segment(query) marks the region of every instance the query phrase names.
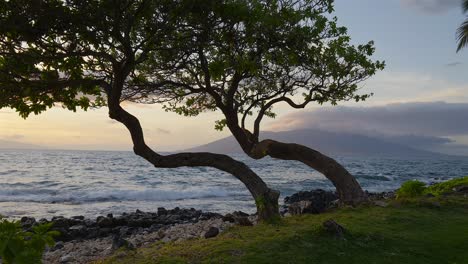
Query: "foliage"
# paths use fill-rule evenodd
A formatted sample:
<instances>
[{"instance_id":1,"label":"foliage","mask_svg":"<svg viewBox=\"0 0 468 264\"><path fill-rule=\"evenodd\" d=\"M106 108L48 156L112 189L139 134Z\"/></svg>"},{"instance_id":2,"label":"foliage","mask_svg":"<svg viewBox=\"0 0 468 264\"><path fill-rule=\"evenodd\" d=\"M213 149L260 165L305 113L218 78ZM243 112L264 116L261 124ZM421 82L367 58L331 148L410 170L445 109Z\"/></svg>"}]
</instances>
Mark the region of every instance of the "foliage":
<instances>
[{"instance_id":1,"label":"foliage","mask_svg":"<svg viewBox=\"0 0 468 264\"><path fill-rule=\"evenodd\" d=\"M377 207L367 207L343 209L333 212L317 215L307 215L284 218L282 224L274 226L263 224L252 227L235 227L223 233L216 238L184 241L175 243L157 243L149 247L139 249L135 252L121 252L116 256L99 263L252 263L403 263L427 264L450 263L465 263L468 256L465 245L468 238L468 201L464 197L464 204L457 206L447 205L437 210L413 205L390 206L385 208ZM347 229L346 240L338 240L321 230L322 223L331 218Z\"/></svg>"},{"instance_id":2,"label":"foliage","mask_svg":"<svg viewBox=\"0 0 468 264\"><path fill-rule=\"evenodd\" d=\"M47 244L49 247L54 245L53 237L60 234L56 231L48 231L51 227L52 223L33 226L32 228L32 232L23 231L20 222L16 221L11 222L4 219L0 219L0 255L4 263L11 263L26 264L41 263L42 254Z\"/></svg>"},{"instance_id":3,"label":"foliage","mask_svg":"<svg viewBox=\"0 0 468 264\"><path fill-rule=\"evenodd\" d=\"M350 38L345 27L338 26L336 18L330 18L333 11L333 1L328 0L284 1L246 0L225 1L183 2L180 9L185 12L181 23L187 26L176 28L176 32L168 42L173 49L160 53L155 53L153 57L137 69L142 72L147 70L136 87L128 86L129 90L135 89L140 93L146 93L144 98L136 98L136 102L162 102L167 111L172 111L185 116L195 116L204 111L221 110L226 118L216 123L216 129L220 130L225 126L239 126L245 129L248 117L253 116L256 123L252 133L257 136L260 123L263 117L276 117L273 107L280 103L286 103L295 108L302 108L312 102L320 104L327 103L336 104L341 101L353 100L358 101L367 99L371 94L358 94L360 83L384 68L384 62L370 60L375 50L373 41L355 46L350 44ZM172 85L157 85L163 83Z\"/></svg>"},{"instance_id":4,"label":"foliage","mask_svg":"<svg viewBox=\"0 0 468 264\"><path fill-rule=\"evenodd\" d=\"M425 189L424 193L429 193L438 196L445 194L451 193L455 187L460 186L468 186L468 176L463 177L455 179L444 182L439 183L429 186Z\"/></svg>"},{"instance_id":5,"label":"foliage","mask_svg":"<svg viewBox=\"0 0 468 264\"><path fill-rule=\"evenodd\" d=\"M64 108L75 111L78 106L87 109L91 104L88 95L99 96L99 91L96 82L84 75L84 71L88 70L87 63L82 55L73 47L77 45L73 40L69 31L72 23L78 19L71 10L63 8L62 1L57 0L43 1L35 1L19 0L17 1L1 1L0 7L0 108L9 107L18 111L22 117L26 117L31 113L38 114L59 102Z\"/></svg>"},{"instance_id":6,"label":"foliage","mask_svg":"<svg viewBox=\"0 0 468 264\"><path fill-rule=\"evenodd\" d=\"M163 38L158 32L161 20L167 25L171 24L170 19L163 17L169 13L161 9L168 8L167 1L135 1L131 0L115 1L111 0L91 1L72 0L68 1L54 0L19 0L17 1L1 1L0 6L0 108L9 107L18 111L21 116L26 117L31 113L38 114L57 104L74 111L79 107L86 109L91 106L100 106L106 104L103 92L110 93L110 87L117 82L132 82L140 77L134 71L133 65L142 60L155 49L156 41ZM132 66L122 66L131 62ZM120 97L120 91L116 95Z\"/></svg>"},{"instance_id":7,"label":"foliage","mask_svg":"<svg viewBox=\"0 0 468 264\"><path fill-rule=\"evenodd\" d=\"M420 181L416 180L411 180L403 183L400 188L396 191L397 198L408 198L420 196L424 193L425 188L426 184Z\"/></svg>"},{"instance_id":8,"label":"foliage","mask_svg":"<svg viewBox=\"0 0 468 264\"><path fill-rule=\"evenodd\" d=\"M31 113L38 114L58 103L71 110L103 105L103 96L143 103L163 103L166 110L189 116L196 115L204 111L219 109L231 119L217 122L216 128L221 129L239 116L238 124L245 128L246 119L256 113L256 129L264 116L276 117L272 107L281 102L297 108L303 107L311 102L336 104L344 100L365 100L371 94L358 94L359 83L383 69L384 62L370 60L375 50L373 42L355 46L350 44L350 38L345 27L338 26L336 18L330 18L333 11L333 0L279 1L253 0L214 1L128 0L115 2L111 0L91 1L72 0L68 1L54 0L34 1L2 1L0 8L0 107L14 107L24 118Z\"/></svg>"},{"instance_id":9,"label":"foliage","mask_svg":"<svg viewBox=\"0 0 468 264\"><path fill-rule=\"evenodd\" d=\"M464 48L468 46L468 17L460 26L457 31L457 37L458 43L457 52ZM464 13L468 13L468 0L463 0L462 5L463 11Z\"/></svg>"}]
</instances>

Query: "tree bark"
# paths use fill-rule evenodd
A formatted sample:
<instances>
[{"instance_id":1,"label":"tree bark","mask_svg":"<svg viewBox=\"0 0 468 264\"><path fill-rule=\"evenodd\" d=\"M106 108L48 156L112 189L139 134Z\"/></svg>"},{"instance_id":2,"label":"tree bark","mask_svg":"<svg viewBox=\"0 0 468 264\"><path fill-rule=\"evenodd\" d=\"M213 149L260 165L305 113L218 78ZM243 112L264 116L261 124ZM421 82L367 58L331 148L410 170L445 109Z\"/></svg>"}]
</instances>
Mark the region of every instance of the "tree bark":
<instances>
[{"instance_id":1,"label":"tree bark","mask_svg":"<svg viewBox=\"0 0 468 264\"><path fill-rule=\"evenodd\" d=\"M272 140L264 140L254 145L248 155L255 159L260 159L268 155L268 156L279 159L288 160L297 160L307 165L321 173L331 181L335 186L341 202L350 205L356 205L367 201L367 196L355 178L341 165L333 159L317 151L302 145L289 143L283 143Z\"/></svg>"},{"instance_id":2,"label":"tree bark","mask_svg":"<svg viewBox=\"0 0 468 264\"><path fill-rule=\"evenodd\" d=\"M279 218L279 210L278 206L279 192L275 190L270 189L262 179L246 165L226 155L215 154L211 153L182 153L164 156L157 153L147 146L145 142L142 128L138 119L126 111L117 103L109 102L109 117L120 122L126 126L131 135L134 147L134 152L145 159L156 167L161 168L173 168L186 166L191 167L201 166L212 167L230 173L242 182L247 188L255 200L259 219L267 221L272 221Z\"/></svg>"}]
</instances>

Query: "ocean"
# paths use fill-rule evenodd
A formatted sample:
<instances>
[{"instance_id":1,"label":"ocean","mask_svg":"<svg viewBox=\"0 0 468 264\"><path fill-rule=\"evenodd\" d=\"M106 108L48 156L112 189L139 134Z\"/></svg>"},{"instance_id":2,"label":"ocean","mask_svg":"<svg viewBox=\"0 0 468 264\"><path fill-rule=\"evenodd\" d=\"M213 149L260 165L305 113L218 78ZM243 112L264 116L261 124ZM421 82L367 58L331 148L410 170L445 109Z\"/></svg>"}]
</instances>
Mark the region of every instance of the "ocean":
<instances>
[{"instance_id":1,"label":"ocean","mask_svg":"<svg viewBox=\"0 0 468 264\"><path fill-rule=\"evenodd\" d=\"M0 150L0 215L15 218L30 216L38 218L49 218L60 215L67 217L81 215L92 218L110 213L117 215L138 209L144 211L156 211L158 207L172 208L177 207L201 209L205 211L224 213L240 210L250 213L255 211L254 201L240 181L226 173L207 167L167 169L156 168L131 152L36 150ZM414 179L428 183L446 180L456 177L468 175L468 157L456 157L442 156L438 158L423 158L419 159L366 157L334 157L340 162L354 175L365 189L371 192L394 190L404 181ZM321 188L332 189L332 185L325 177L299 162L271 159L253 160L244 155L233 155L233 157L248 164L271 187L281 191L280 203L287 196L299 191Z\"/></svg>"}]
</instances>

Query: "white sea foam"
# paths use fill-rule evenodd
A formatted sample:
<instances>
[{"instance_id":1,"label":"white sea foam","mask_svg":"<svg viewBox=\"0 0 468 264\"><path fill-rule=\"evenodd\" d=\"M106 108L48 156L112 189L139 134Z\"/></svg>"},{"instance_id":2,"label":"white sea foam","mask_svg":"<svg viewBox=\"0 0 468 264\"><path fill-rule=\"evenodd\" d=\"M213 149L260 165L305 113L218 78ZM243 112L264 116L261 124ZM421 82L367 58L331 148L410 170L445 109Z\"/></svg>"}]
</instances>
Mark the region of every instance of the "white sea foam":
<instances>
[{"instance_id":1,"label":"white sea foam","mask_svg":"<svg viewBox=\"0 0 468 264\"><path fill-rule=\"evenodd\" d=\"M0 202L29 202L52 203L80 203L103 202L113 201L117 202L126 201L165 201L191 199L197 199L221 197L226 197L245 196L247 193L230 191L220 188L214 190L206 189L171 190L157 190L153 189L135 190L121 190L123 189L113 190L110 189L106 190L68 191L60 192L48 189L4 189L0 188Z\"/></svg>"}]
</instances>

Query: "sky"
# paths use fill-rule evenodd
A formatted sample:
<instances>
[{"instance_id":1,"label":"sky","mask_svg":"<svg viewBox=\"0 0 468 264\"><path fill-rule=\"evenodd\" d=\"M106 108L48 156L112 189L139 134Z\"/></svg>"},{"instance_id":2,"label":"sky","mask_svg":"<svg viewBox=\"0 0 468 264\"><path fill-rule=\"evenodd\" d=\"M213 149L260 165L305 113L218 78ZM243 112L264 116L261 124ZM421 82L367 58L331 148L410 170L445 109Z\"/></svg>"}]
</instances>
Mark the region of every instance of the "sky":
<instances>
[{"instance_id":1,"label":"sky","mask_svg":"<svg viewBox=\"0 0 468 264\"><path fill-rule=\"evenodd\" d=\"M387 68L362 84L362 92L373 92L374 96L365 102L356 103L346 102L337 107L312 105L304 110L291 109L283 105L277 108L278 118L264 122L264 130L288 130L298 128L316 128L368 134L384 134L388 136L406 136L415 142L438 143L438 147L448 153L468 152L468 127L463 122L468 123L468 48L456 54L455 30L465 18L461 11L461 0L335 0L335 14L339 24L347 27L352 38L352 42L356 44L374 40L376 48L375 59L385 60ZM106 109L72 112L56 107L45 113L23 120L11 109L0 109L0 139L39 145L51 148L106 150L131 150L131 142L127 130L120 124L109 119ZM156 150L178 150L206 143L230 135L227 131L219 132L214 130L214 121L221 118L221 114L214 112L206 113L194 118L188 118L165 112L158 106L126 104L126 108L141 120L148 144Z\"/></svg>"}]
</instances>

